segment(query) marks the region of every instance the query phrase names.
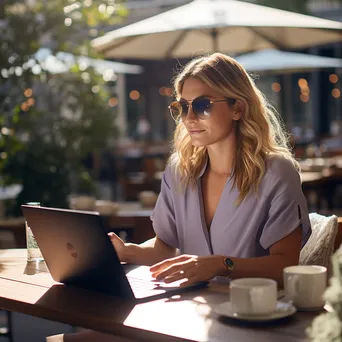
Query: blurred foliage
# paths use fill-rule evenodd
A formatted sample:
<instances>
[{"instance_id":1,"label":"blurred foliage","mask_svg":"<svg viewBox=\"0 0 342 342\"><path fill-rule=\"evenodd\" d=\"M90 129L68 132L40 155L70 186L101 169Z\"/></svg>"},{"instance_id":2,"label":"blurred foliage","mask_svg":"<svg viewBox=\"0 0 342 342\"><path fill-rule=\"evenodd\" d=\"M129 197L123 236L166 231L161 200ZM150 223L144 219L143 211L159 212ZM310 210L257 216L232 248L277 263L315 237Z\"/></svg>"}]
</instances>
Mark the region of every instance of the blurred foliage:
<instances>
[{"instance_id":1,"label":"blurred foliage","mask_svg":"<svg viewBox=\"0 0 342 342\"><path fill-rule=\"evenodd\" d=\"M307 14L309 13L308 6L310 0L257 0L257 3L261 5L272 7L284 10L301 13ZM338 2L342 3L342 0L326 0L324 1L331 2Z\"/></svg>"},{"instance_id":2,"label":"blurred foliage","mask_svg":"<svg viewBox=\"0 0 342 342\"><path fill-rule=\"evenodd\" d=\"M3 2L0 11L0 173L2 184L21 183L23 187L10 214L21 215L20 204L31 201L38 201L47 206L67 207L67 197L70 193L72 179L79 180L83 191L91 192L93 188L90 178L82 162L87 155L96 149L105 147L118 134L114 124L115 110L108 106L108 99L111 95L102 75L97 73L92 67L82 67L75 65L67 72L51 74L35 56L40 47L48 47L53 55L60 51L64 51L79 55L98 57L89 47L89 42L93 37L101 34L102 28L120 21L127 14L122 2L115 0L85 0L81 1L65 0L36 0L18 1L8 0Z\"/></svg>"}]
</instances>

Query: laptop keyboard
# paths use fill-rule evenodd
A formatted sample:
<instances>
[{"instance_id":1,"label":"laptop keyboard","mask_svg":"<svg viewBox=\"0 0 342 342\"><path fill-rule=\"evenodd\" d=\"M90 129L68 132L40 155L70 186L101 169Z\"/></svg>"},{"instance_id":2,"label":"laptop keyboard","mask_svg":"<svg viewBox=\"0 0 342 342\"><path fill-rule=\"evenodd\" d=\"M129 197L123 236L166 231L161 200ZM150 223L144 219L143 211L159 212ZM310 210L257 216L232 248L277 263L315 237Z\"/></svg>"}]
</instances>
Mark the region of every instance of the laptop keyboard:
<instances>
[{"instance_id":1,"label":"laptop keyboard","mask_svg":"<svg viewBox=\"0 0 342 342\"><path fill-rule=\"evenodd\" d=\"M143 279L136 278L132 277L128 277L129 282L131 286L134 290L153 290L156 286L157 285L155 282Z\"/></svg>"},{"instance_id":2,"label":"laptop keyboard","mask_svg":"<svg viewBox=\"0 0 342 342\"><path fill-rule=\"evenodd\" d=\"M134 294L137 298L146 297L158 294L164 293L169 290L174 289L180 287L173 284L165 284L164 282L160 282L151 280L147 280L128 276L128 279L131 287Z\"/></svg>"},{"instance_id":3,"label":"laptop keyboard","mask_svg":"<svg viewBox=\"0 0 342 342\"><path fill-rule=\"evenodd\" d=\"M142 298L160 294L167 292L172 290L179 289L179 284L182 282L180 281L168 284L161 281L156 281L152 276L148 266L140 266L130 270L126 270L126 275L131 287L134 294L136 298Z\"/></svg>"}]
</instances>

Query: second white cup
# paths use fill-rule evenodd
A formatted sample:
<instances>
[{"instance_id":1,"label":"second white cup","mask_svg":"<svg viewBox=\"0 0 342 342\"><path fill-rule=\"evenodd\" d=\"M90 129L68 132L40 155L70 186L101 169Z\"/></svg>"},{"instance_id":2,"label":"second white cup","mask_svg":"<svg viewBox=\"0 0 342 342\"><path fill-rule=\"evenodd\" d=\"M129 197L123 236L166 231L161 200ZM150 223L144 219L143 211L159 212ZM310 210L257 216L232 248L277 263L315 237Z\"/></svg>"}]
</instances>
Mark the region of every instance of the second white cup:
<instances>
[{"instance_id":1,"label":"second white cup","mask_svg":"<svg viewBox=\"0 0 342 342\"><path fill-rule=\"evenodd\" d=\"M327 285L327 267L310 265L298 265L294 266L286 267L283 272L284 278L284 287L286 298L292 302L299 310L314 310L322 308L324 305L323 295Z\"/></svg>"},{"instance_id":2,"label":"second white cup","mask_svg":"<svg viewBox=\"0 0 342 342\"><path fill-rule=\"evenodd\" d=\"M277 284L274 280L266 278L239 278L241 279L232 280L230 284L230 299L232 310L238 314L245 315L266 315L275 311L277 303Z\"/></svg>"}]
</instances>

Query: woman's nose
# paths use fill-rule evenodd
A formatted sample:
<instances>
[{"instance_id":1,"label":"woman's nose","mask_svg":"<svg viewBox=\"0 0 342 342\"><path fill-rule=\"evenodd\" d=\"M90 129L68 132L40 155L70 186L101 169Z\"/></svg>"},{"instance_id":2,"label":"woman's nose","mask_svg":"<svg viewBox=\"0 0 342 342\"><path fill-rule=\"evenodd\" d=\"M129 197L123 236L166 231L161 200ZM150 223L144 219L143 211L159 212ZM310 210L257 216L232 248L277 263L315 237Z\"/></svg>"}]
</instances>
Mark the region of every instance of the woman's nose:
<instances>
[{"instance_id":1,"label":"woman's nose","mask_svg":"<svg viewBox=\"0 0 342 342\"><path fill-rule=\"evenodd\" d=\"M193 111L192 107L190 104L188 107L188 110L185 120L192 121L198 120L197 119L197 118Z\"/></svg>"}]
</instances>

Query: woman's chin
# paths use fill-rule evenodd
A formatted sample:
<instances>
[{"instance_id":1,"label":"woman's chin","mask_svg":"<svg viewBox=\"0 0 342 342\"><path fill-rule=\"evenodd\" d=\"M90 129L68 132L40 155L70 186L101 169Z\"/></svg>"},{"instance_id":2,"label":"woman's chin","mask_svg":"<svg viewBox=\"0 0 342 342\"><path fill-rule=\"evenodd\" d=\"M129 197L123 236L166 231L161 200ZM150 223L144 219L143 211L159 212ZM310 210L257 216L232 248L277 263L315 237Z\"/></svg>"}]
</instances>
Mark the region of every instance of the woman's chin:
<instances>
[{"instance_id":1,"label":"woman's chin","mask_svg":"<svg viewBox=\"0 0 342 342\"><path fill-rule=\"evenodd\" d=\"M203 147L208 145L202 142L196 141L192 141L192 145L195 147Z\"/></svg>"}]
</instances>

